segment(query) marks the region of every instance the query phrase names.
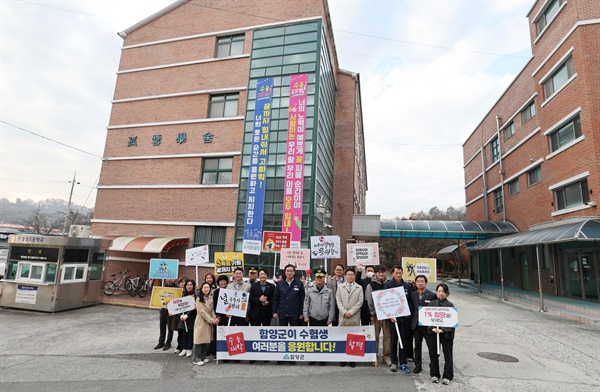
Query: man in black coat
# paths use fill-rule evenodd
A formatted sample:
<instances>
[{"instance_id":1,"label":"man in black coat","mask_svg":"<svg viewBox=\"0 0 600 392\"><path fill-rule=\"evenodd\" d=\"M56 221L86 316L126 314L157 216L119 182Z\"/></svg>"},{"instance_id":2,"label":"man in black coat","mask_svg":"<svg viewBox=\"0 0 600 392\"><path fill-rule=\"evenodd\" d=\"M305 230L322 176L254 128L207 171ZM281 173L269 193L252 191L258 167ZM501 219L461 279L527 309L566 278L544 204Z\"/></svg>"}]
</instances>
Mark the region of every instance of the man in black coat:
<instances>
[{"instance_id":1,"label":"man in black coat","mask_svg":"<svg viewBox=\"0 0 600 392\"><path fill-rule=\"evenodd\" d=\"M251 285L250 294L249 318L251 326L271 326L272 310L272 302L275 291L275 285L271 283L267 282L267 272L263 269L258 269L258 281Z\"/></svg>"},{"instance_id":2,"label":"man in black coat","mask_svg":"<svg viewBox=\"0 0 600 392\"><path fill-rule=\"evenodd\" d=\"M430 302L437 299L437 295L427 289L427 277L423 275L419 275L414 279L418 289L412 292L411 293L412 300L411 319L410 327L413 332L414 340L414 359L415 367L413 372L417 374L422 371L422 341L431 338L427 333L427 327L423 326L418 326L418 318L419 306L430 306Z\"/></svg>"}]
</instances>

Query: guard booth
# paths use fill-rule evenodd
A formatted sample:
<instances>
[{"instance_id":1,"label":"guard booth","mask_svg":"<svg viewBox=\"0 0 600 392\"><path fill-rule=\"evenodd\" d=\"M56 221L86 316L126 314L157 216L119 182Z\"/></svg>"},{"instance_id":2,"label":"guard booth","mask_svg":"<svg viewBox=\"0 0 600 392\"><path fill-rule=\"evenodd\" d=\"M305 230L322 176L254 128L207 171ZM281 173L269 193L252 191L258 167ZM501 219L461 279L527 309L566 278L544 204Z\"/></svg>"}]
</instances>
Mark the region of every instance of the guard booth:
<instances>
[{"instance_id":1,"label":"guard booth","mask_svg":"<svg viewBox=\"0 0 600 392\"><path fill-rule=\"evenodd\" d=\"M100 303L104 285L103 274L105 259L104 254L113 241L100 239L47 236L27 234L9 235L9 247L5 277L0 281L4 290L0 298L0 306L42 311L53 312L93 305Z\"/></svg>"}]
</instances>

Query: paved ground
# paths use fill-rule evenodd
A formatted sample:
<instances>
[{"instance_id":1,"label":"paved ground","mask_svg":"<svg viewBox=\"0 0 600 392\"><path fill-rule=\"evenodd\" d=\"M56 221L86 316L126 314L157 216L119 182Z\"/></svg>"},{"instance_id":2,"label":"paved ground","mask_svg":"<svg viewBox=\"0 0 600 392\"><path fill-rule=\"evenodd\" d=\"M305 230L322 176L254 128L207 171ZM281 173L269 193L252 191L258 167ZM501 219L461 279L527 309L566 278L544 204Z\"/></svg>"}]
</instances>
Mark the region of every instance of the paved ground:
<instances>
[{"instance_id":1,"label":"paved ground","mask_svg":"<svg viewBox=\"0 0 600 392\"><path fill-rule=\"evenodd\" d=\"M436 391L440 389L451 391L555 391L571 389L581 391L599 391L600 384L600 327L579 323L455 287L451 287L451 299L459 309L459 324L455 344L455 379L449 387L430 383L427 370L419 375L392 373L385 367L373 368L365 364L352 369L339 367L335 364L319 367L266 364L214 364L198 367L172 353L153 350L158 334L158 312L154 310L106 305L51 314L0 308L0 391L104 391L108 389L139 391L171 390L187 388L209 388L215 391L237 389L248 391L280 391L292 388L338 391L366 391L392 388L396 391ZM494 361L477 356L482 352L505 354L519 359L515 363Z\"/></svg>"}]
</instances>

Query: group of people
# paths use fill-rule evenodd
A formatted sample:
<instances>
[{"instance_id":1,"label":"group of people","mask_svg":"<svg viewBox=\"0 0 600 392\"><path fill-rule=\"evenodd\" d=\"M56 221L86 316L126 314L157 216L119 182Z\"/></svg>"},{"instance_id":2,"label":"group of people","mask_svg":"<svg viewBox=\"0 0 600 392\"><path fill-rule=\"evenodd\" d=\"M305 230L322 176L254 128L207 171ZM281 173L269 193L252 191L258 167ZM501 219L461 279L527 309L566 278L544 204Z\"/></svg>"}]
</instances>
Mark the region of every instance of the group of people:
<instances>
[{"instance_id":1,"label":"group of people","mask_svg":"<svg viewBox=\"0 0 600 392\"><path fill-rule=\"evenodd\" d=\"M244 281L244 272L242 268L235 269L232 283L224 274L217 278L210 272L198 288L193 280L181 280L176 284L183 289L183 295L194 295L196 299L196 309L184 315L169 316L166 309L160 309L160 336L156 349L170 350L174 330L178 331L177 347L176 352L181 356L193 357L194 364L203 365L208 362L208 355L216 355L216 325L259 326L277 325L282 326L347 326L374 325L377 351L383 334L382 359L392 372L400 371L406 374L423 372L422 348L424 339L429 352L431 382L449 384L453 377L453 349L454 329L418 326L418 306L443 307L455 307L448 299L449 289L445 283L438 284L435 293L427 289L427 276L419 275L415 278L414 285L403 280L403 270L401 266L394 266L388 279L386 267L379 265L365 267L366 277L362 278L362 267L345 267L341 264L334 266L334 275L329 278L323 269L314 270L315 283L306 284L297 277L295 266L290 264L284 268L285 274L273 284L267 281L268 275L265 269L249 268L249 281ZM389 289L403 286L411 312L411 316L378 320L372 295L374 291ZM234 317L216 313L221 288L249 293L249 309L246 317ZM442 374L439 368L439 359L436 334L441 342L445 362ZM344 363L339 366L356 366L354 362ZM409 360L414 362L413 371L408 364ZM372 366L380 365L377 360Z\"/></svg>"}]
</instances>

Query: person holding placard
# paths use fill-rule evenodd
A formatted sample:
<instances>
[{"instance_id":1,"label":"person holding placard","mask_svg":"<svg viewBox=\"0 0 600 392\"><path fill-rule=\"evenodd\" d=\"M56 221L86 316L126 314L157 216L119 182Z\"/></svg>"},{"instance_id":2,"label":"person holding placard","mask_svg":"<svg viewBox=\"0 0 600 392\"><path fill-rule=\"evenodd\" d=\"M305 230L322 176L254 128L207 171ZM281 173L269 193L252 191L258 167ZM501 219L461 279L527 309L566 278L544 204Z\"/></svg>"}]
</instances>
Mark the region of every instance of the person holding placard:
<instances>
[{"instance_id":1,"label":"person holding placard","mask_svg":"<svg viewBox=\"0 0 600 392\"><path fill-rule=\"evenodd\" d=\"M415 283L418 289L411 293L413 307L411 310L411 320L410 327L413 331L414 343L414 359L415 367L413 371L416 375L422 371L422 343L424 338L426 342L426 345L429 338L426 327L418 325L419 311L419 306L429 306L433 300L437 300L436 294L427 289L427 277L424 275L418 275L415 279Z\"/></svg>"},{"instance_id":2,"label":"person holding placard","mask_svg":"<svg viewBox=\"0 0 600 392\"><path fill-rule=\"evenodd\" d=\"M200 294L196 299L196 306L197 314L194 326L193 335L194 339L195 354L193 362L196 365L202 366L208 362L207 356L213 336L213 329L219 322L214 311L213 298L211 295L211 284L205 281L200 288Z\"/></svg>"},{"instance_id":3,"label":"person holding placard","mask_svg":"<svg viewBox=\"0 0 600 392\"><path fill-rule=\"evenodd\" d=\"M442 377L444 385L449 385L453 378L453 344L455 329L448 327L430 327L426 328L433 337L427 340L427 344L430 357L430 374L432 383L438 383L440 378L439 361L439 356L437 348L437 340L434 335L438 333L444 356L444 371ZM449 288L444 282L437 285L436 290L438 299L431 301L429 307L450 307L455 308L454 304L447 299L449 295Z\"/></svg>"},{"instance_id":4,"label":"person holding placard","mask_svg":"<svg viewBox=\"0 0 600 392\"><path fill-rule=\"evenodd\" d=\"M161 348L165 351L170 349L173 337L173 330L171 326L172 320L173 317L169 315L168 311L165 303L162 308L159 309L159 337L158 344L153 348L156 350ZM178 287L174 280L166 280L166 287Z\"/></svg>"},{"instance_id":5,"label":"person holding placard","mask_svg":"<svg viewBox=\"0 0 600 392\"><path fill-rule=\"evenodd\" d=\"M391 331L391 363L390 370L395 373L399 367L402 372L409 375L411 371L407 363L407 358L405 348L412 344L408 337L409 333L411 315L396 318L392 317L389 320ZM395 265L392 271L392 279L385 284L384 288L389 289L399 287L403 287L405 292L406 298L410 309L412 309L411 288L409 284L403 280L403 268L399 265ZM398 323L399 337L395 327L393 323ZM399 339L401 339L402 347L399 346Z\"/></svg>"},{"instance_id":6,"label":"person holding placard","mask_svg":"<svg viewBox=\"0 0 600 392\"><path fill-rule=\"evenodd\" d=\"M361 320L361 313L360 313L364 298L363 290L361 285L355 282L355 271L353 267L348 267L345 272L345 278L346 282L338 288L336 296L336 301L339 312L339 326L360 326ZM355 367L355 362L349 362L350 367ZM340 366L346 366L346 363L342 362Z\"/></svg>"},{"instance_id":7,"label":"person holding placard","mask_svg":"<svg viewBox=\"0 0 600 392\"><path fill-rule=\"evenodd\" d=\"M193 345L194 325L197 313L195 308L189 312L183 313L180 317L179 334L182 334L182 349L179 355L181 357L185 356L187 357L191 357L193 353ZM186 280L182 297L191 296L195 296L195 290L196 284L194 280Z\"/></svg>"},{"instance_id":8,"label":"person holding placard","mask_svg":"<svg viewBox=\"0 0 600 392\"><path fill-rule=\"evenodd\" d=\"M180 354L183 350L183 334L180 332L179 327L181 323L180 314L177 314L171 317L172 322L171 327L173 331L177 331L177 346L174 354ZM182 278L177 279L177 286L185 292L185 287L186 279L182 277Z\"/></svg>"},{"instance_id":9,"label":"person holding placard","mask_svg":"<svg viewBox=\"0 0 600 392\"><path fill-rule=\"evenodd\" d=\"M383 347L382 359L387 366L391 366L392 363L390 357L390 329L387 319L378 320L372 293L376 291L383 290L388 280L385 267L381 265L378 265L374 267L376 277L372 278L366 289L365 296L369 307L371 322L374 326L375 330L376 343L377 351L379 351L379 336L383 330ZM373 364L376 368L378 365L378 361Z\"/></svg>"},{"instance_id":10,"label":"person holding placard","mask_svg":"<svg viewBox=\"0 0 600 392\"><path fill-rule=\"evenodd\" d=\"M243 270L241 267L237 267L234 271L233 278L234 276L234 281L227 286L227 290L232 290L249 293L251 287L249 283L245 282L243 279ZM231 321L230 325L237 326L248 326L249 317L243 317L231 316Z\"/></svg>"},{"instance_id":11,"label":"person holding placard","mask_svg":"<svg viewBox=\"0 0 600 392\"><path fill-rule=\"evenodd\" d=\"M226 289L229 282L228 276L224 275L219 275L216 280L217 288L213 292L213 301L215 312L218 306L220 289ZM216 357L216 332L217 328L213 328L213 339L210 346L210 352L213 357ZM228 318L223 314L216 313L217 318L219 326L223 326L227 325Z\"/></svg>"}]
</instances>

